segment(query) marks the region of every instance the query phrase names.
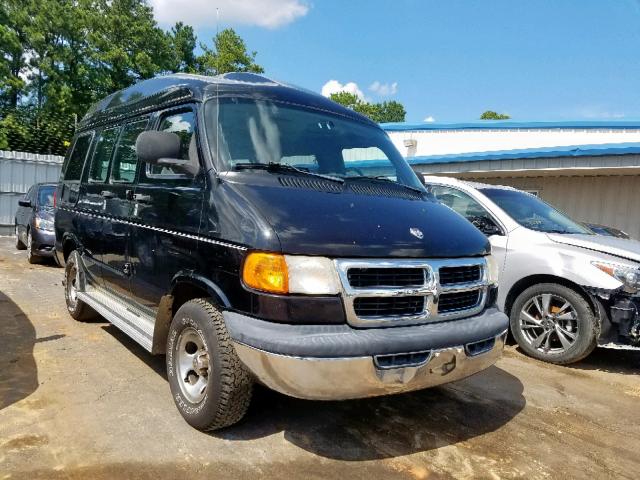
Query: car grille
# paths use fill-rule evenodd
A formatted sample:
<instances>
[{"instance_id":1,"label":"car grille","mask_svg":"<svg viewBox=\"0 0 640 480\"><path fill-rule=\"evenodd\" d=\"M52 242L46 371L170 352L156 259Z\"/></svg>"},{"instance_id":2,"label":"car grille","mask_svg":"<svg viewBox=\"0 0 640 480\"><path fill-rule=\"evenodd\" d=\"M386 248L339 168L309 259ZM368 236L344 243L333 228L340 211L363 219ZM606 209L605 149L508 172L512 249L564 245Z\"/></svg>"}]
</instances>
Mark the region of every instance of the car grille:
<instances>
[{"instance_id":1,"label":"car grille","mask_svg":"<svg viewBox=\"0 0 640 480\"><path fill-rule=\"evenodd\" d=\"M351 286L356 288L371 287L396 287L419 286L423 285L425 281L424 273L424 269L408 268L353 268L348 271L348 279Z\"/></svg>"},{"instance_id":2,"label":"car grille","mask_svg":"<svg viewBox=\"0 0 640 480\"><path fill-rule=\"evenodd\" d=\"M458 311L474 307L479 303L481 291L479 290L475 290L458 292L446 293L441 294L439 298L438 309L439 313Z\"/></svg>"},{"instance_id":3,"label":"car grille","mask_svg":"<svg viewBox=\"0 0 640 480\"><path fill-rule=\"evenodd\" d=\"M432 260L397 259L389 260L363 259L335 260L343 291L343 297L348 323L357 327L391 326L408 325L441 320L468 317L478 313L483 309L488 287L484 273L486 263L483 257L470 259Z\"/></svg>"},{"instance_id":4,"label":"car grille","mask_svg":"<svg viewBox=\"0 0 640 480\"><path fill-rule=\"evenodd\" d=\"M354 301L354 309L357 315L364 318L374 316L393 316L416 315L424 311L425 296L408 296L406 297L368 297L356 298Z\"/></svg>"},{"instance_id":5,"label":"car grille","mask_svg":"<svg viewBox=\"0 0 640 480\"><path fill-rule=\"evenodd\" d=\"M439 273L440 283L442 286L456 284L475 282L480 280L482 270L479 265L474 265L470 266L466 266L444 267L440 268Z\"/></svg>"}]
</instances>

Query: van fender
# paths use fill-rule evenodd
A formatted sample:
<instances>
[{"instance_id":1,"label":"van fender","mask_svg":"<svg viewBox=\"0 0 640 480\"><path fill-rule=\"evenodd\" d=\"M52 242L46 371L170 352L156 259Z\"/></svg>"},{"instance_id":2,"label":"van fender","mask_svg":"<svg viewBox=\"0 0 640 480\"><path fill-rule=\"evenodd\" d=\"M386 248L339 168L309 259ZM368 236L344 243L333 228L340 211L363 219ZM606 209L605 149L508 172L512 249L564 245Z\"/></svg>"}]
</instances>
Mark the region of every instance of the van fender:
<instances>
[{"instance_id":1,"label":"van fender","mask_svg":"<svg viewBox=\"0 0 640 480\"><path fill-rule=\"evenodd\" d=\"M173 305L174 299L174 293L177 287L187 284L207 292L209 296L217 303L224 308L229 308L231 305L227 297L219 286L209 279L203 276L190 271L177 273L172 279L170 293L161 297L156 317L153 336L152 351L153 354L162 354L166 352L166 342L170 325L173 317L174 311Z\"/></svg>"}]
</instances>

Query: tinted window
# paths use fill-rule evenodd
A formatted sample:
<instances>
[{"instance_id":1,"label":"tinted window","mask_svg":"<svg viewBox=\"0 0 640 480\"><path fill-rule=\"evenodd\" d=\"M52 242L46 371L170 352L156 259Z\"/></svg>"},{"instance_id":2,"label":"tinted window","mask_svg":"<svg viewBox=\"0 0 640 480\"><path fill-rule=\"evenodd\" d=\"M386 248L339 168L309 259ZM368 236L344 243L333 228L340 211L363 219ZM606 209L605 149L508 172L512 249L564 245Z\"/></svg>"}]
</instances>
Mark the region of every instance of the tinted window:
<instances>
[{"instance_id":1,"label":"tinted window","mask_svg":"<svg viewBox=\"0 0 640 480\"><path fill-rule=\"evenodd\" d=\"M53 199L56 186L43 186L39 188L38 195L38 200L37 202L38 206L53 206Z\"/></svg>"},{"instance_id":2,"label":"tinted window","mask_svg":"<svg viewBox=\"0 0 640 480\"><path fill-rule=\"evenodd\" d=\"M113 129L103 130L97 139L96 146L90 170L89 179L94 181L105 182L107 178L108 169L111 158L117 139L118 133L118 129L114 128Z\"/></svg>"},{"instance_id":3,"label":"tinted window","mask_svg":"<svg viewBox=\"0 0 640 480\"><path fill-rule=\"evenodd\" d=\"M111 174L111 178L113 182L132 183L135 177L137 162L137 155L135 149L136 140L138 136L145 128L147 123L147 119L137 121L125 125L122 131L114 159Z\"/></svg>"},{"instance_id":4,"label":"tinted window","mask_svg":"<svg viewBox=\"0 0 640 480\"><path fill-rule=\"evenodd\" d=\"M79 180L81 176L82 170L84 165L84 161L87 155L91 141L92 135L88 134L85 134L77 138L65 168L64 179L67 180Z\"/></svg>"},{"instance_id":5,"label":"tinted window","mask_svg":"<svg viewBox=\"0 0 640 480\"><path fill-rule=\"evenodd\" d=\"M468 219L472 219L478 217L490 217L487 211L477 201L467 194L459 190L453 188L442 186L433 185L428 188L440 202L448 206L461 215Z\"/></svg>"},{"instance_id":6,"label":"tinted window","mask_svg":"<svg viewBox=\"0 0 640 480\"><path fill-rule=\"evenodd\" d=\"M181 147L180 152L179 159L188 160L190 159L197 162L197 157L192 159L190 157L190 148L195 140L194 132L195 128L195 114L192 110L168 115L163 118L160 123L159 130L174 133L180 138L180 143ZM170 167L155 165L148 165L147 173L155 175L163 175L167 174L171 175L183 173ZM195 157L195 144L193 144L194 155Z\"/></svg>"}]
</instances>

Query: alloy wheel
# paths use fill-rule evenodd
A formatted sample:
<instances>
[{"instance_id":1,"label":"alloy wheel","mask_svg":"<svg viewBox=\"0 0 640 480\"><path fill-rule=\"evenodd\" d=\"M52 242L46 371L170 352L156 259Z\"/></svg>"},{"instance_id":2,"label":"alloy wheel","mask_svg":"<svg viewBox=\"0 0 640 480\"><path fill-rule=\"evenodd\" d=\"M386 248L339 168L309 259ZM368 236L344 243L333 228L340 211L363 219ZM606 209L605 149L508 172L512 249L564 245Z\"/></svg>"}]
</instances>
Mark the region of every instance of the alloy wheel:
<instances>
[{"instance_id":1,"label":"alloy wheel","mask_svg":"<svg viewBox=\"0 0 640 480\"><path fill-rule=\"evenodd\" d=\"M527 301L520 312L519 325L525 339L532 347L544 353L558 353L565 352L573 346L578 337L578 317L575 307L568 301L559 295L547 293L534 296Z\"/></svg>"}]
</instances>

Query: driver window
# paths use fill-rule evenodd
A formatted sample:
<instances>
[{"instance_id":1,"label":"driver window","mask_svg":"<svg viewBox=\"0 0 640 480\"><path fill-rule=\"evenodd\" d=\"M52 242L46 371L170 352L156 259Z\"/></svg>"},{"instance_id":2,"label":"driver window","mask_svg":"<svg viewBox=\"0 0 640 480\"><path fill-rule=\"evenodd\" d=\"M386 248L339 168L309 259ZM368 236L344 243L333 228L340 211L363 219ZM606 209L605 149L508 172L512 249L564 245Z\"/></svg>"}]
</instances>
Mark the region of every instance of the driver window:
<instances>
[{"instance_id":1,"label":"driver window","mask_svg":"<svg viewBox=\"0 0 640 480\"><path fill-rule=\"evenodd\" d=\"M159 125L158 130L162 131L175 133L180 138L180 150L179 159L184 160L189 160L195 164L199 164L195 134L196 117L193 110L189 109L184 111L173 111L162 118ZM180 171L169 166L164 166L147 164L147 177L162 177L164 176L173 177L177 176L182 177L186 176Z\"/></svg>"},{"instance_id":2,"label":"driver window","mask_svg":"<svg viewBox=\"0 0 640 480\"><path fill-rule=\"evenodd\" d=\"M480 205L477 201L467 194L456 189L443 186L432 185L430 188L437 200L446 205L469 220L475 217L485 217L491 219L491 216L485 208Z\"/></svg>"}]
</instances>

